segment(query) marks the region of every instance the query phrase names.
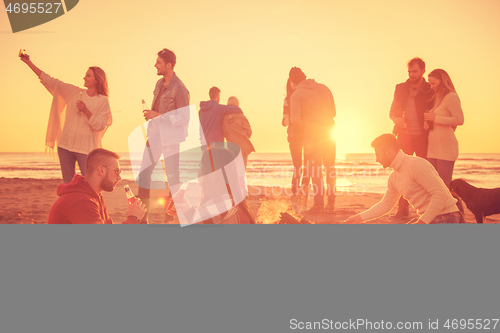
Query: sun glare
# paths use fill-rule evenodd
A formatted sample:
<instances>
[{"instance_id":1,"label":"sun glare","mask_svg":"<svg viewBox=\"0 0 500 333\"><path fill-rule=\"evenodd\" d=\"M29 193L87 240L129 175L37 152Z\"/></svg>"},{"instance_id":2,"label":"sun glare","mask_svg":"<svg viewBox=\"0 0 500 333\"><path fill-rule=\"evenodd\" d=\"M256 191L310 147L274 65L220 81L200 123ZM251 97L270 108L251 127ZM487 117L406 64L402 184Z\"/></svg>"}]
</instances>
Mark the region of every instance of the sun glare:
<instances>
[{"instance_id":1,"label":"sun glare","mask_svg":"<svg viewBox=\"0 0 500 333\"><path fill-rule=\"evenodd\" d=\"M331 133L331 137L336 141L336 159L344 159L346 154L353 153L360 153L369 151L369 146L366 145L371 141L362 134L367 132L363 129L364 124L348 116L340 115L336 118L336 125L334 129Z\"/></svg>"}]
</instances>

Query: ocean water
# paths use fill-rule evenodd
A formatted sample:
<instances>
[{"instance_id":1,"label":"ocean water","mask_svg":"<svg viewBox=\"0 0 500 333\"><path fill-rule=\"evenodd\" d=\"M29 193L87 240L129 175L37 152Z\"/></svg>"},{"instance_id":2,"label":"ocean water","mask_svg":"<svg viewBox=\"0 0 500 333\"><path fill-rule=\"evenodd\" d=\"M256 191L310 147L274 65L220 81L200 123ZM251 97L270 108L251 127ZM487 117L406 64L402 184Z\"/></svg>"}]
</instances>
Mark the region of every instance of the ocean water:
<instances>
[{"instance_id":1,"label":"ocean water","mask_svg":"<svg viewBox=\"0 0 500 333\"><path fill-rule=\"evenodd\" d=\"M337 192L346 192L360 194L365 192L378 193L384 193L387 186L387 178L391 171L382 168L375 160L375 154L349 154L337 157L336 167L337 175ZM290 183L293 172L293 168L290 153L252 153L249 158L247 169L247 185L252 186L276 186L275 194L279 194L280 189L284 191L289 191ZM0 177L11 178L23 178L62 179L58 160L54 159L43 153L0 153ZM500 187L500 154L461 154L455 165L454 178L461 178L478 187L491 188ZM198 163L189 161L181 164L181 178L188 179L196 179ZM134 180L130 159L127 153L119 153L122 157L120 164L123 171L122 178L129 180Z\"/></svg>"}]
</instances>

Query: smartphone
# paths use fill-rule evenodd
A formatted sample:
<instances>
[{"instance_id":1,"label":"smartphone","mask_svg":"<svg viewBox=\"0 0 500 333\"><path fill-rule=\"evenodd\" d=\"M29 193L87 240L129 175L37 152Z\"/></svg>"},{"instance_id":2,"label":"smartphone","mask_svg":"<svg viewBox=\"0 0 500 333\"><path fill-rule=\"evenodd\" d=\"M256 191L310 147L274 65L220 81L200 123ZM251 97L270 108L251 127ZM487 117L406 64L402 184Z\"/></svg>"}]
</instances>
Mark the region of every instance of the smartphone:
<instances>
[{"instance_id":1,"label":"smartphone","mask_svg":"<svg viewBox=\"0 0 500 333\"><path fill-rule=\"evenodd\" d=\"M25 54L26 56L26 52L25 49L20 49L18 57L19 56L21 59Z\"/></svg>"}]
</instances>

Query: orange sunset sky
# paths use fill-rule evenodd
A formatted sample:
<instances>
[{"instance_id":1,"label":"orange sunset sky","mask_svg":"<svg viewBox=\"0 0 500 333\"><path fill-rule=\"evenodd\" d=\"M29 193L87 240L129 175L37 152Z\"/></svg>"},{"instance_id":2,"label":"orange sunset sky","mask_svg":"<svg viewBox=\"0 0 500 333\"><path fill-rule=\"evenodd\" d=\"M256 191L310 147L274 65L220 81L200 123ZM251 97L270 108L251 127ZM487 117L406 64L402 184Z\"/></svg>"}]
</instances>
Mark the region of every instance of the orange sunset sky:
<instances>
[{"instance_id":1,"label":"orange sunset sky","mask_svg":"<svg viewBox=\"0 0 500 333\"><path fill-rule=\"evenodd\" d=\"M152 101L154 84L158 79L154 65L157 52L165 47L175 51L178 60L175 70L190 92L192 105L208 99L208 89L214 85L222 89L221 102L225 103L230 95L236 96L254 131L252 140L258 152L288 152L285 128L281 126L282 107L288 70L293 66L301 67L308 77L327 85L333 93L337 107L336 134L339 153L371 152L370 143L373 138L393 128L388 116L395 85L407 79L406 61L417 55L426 61L427 73L436 68L443 68L450 74L461 100L466 122L456 130L461 153L500 153L500 0L434 0L430 1L382 0L324 1L270 0L232 1L164 0L81 0L75 8L61 17L32 29L13 34L2 1L0 16L0 152L43 152L51 97L32 72L17 56L19 49L24 47L36 65L49 74L66 82L83 87L83 77L88 67L94 65L103 68L108 76L113 123L103 139L103 147L120 152L128 151L128 134L143 122L141 100Z\"/></svg>"}]
</instances>

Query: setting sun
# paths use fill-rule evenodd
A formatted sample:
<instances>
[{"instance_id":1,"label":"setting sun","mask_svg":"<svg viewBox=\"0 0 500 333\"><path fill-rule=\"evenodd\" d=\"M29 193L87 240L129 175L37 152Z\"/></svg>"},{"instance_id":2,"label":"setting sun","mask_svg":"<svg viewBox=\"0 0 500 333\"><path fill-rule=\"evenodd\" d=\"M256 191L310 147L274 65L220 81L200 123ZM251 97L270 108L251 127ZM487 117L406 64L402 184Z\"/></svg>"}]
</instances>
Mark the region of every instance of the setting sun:
<instances>
[{"instance_id":1,"label":"setting sun","mask_svg":"<svg viewBox=\"0 0 500 333\"><path fill-rule=\"evenodd\" d=\"M252 139L257 152L289 152L285 128L281 126L282 106L288 72L292 66L299 66L308 77L328 86L333 94L337 110L335 134L338 156L350 152L371 152L370 143L375 136L393 129L388 114L396 83L407 80L406 61L418 55L426 61L429 73L433 68L445 68L453 78L465 115L465 124L456 131L461 152L500 152L500 143L495 125L500 122L500 102L497 97L500 24L498 18L500 3L496 1L483 1L480 6L473 2L425 1L418 6L404 1L316 1L309 3L297 1L208 2L196 1L188 5L181 2L148 1L147 5L130 1L123 7L121 2L88 0L81 2L64 16L24 32L0 34L0 67L2 74L0 86L5 98L0 99L1 119L6 126L0 134L0 151L42 151L50 105L50 96L36 78L17 57L20 48L25 49L39 67L52 76L75 85L83 86L82 78L89 66L101 66L108 76L113 123L103 138L103 145L117 151L127 151L127 137L142 121L141 98L151 103L153 86L157 79L155 64L156 52L167 46L177 54L176 72L189 89L192 104L199 106L200 101L208 100L208 89L215 85L221 89L221 103L226 103L228 96L236 96L253 129ZM420 23L412 26L406 19L409 8ZM170 12L168 21L150 14L154 7L154 12ZM11 31L4 10L0 30ZM96 27L86 25L86 18L95 16L99 23ZM169 31L168 38L158 36L158 26ZM84 25L89 30L82 35L76 28ZM464 13L471 14L469 20L458 19ZM464 52L464 46L475 52ZM100 8L96 17L95 5ZM214 40L206 36L218 36Z\"/></svg>"}]
</instances>

